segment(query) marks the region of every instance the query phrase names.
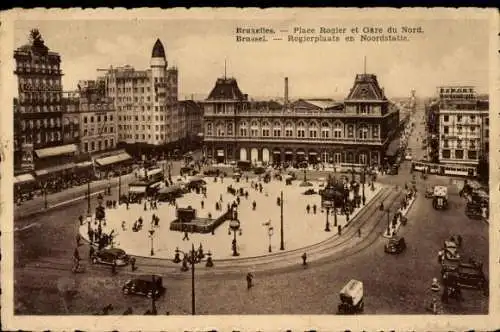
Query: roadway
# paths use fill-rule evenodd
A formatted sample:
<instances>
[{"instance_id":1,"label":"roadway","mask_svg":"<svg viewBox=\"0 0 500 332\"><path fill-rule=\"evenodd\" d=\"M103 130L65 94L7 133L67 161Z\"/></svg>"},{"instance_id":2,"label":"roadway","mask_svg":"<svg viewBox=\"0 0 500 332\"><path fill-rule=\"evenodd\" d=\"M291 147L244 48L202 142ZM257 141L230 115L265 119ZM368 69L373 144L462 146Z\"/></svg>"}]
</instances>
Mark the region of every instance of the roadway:
<instances>
[{"instance_id":1,"label":"roadway","mask_svg":"<svg viewBox=\"0 0 500 332\"><path fill-rule=\"evenodd\" d=\"M408 215L409 223L401 228L400 235L405 237L408 247L403 254L392 256L384 253L383 247L387 240L379 235L385 230L385 215L375 209L370 210L343 235L353 240L347 244L338 239L321 248L311 249L311 262L307 268L301 267L300 252L289 254L278 264L264 261L238 267L215 261L214 268L197 267L196 276L197 314L335 314L338 301L338 293L344 284L352 278L363 280L365 289L365 314L426 314L425 306L432 298L430 287L432 278L440 276L437 255L444 239L455 233L463 237L465 256L473 256L482 261L486 272L488 271L488 225L482 221L470 220L464 214L464 201L458 194L458 188L450 183L449 178L432 175L426 180L417 179L417 187L420 193ZM113 277L109 267L91 265L84 274L74 275L66 268L74 250L78 216L86 211L86 201L78 200L66 206L16 220L15 225L21 227L33 223L37 226L15 233L15 302L18 314L90 314L111 303L114 307L113 314L119 314L131 306L139 315L149 308L149 301L141 297L125 296L120 293L121 285L134 274L126 267ZM179 266L167 261L156 263L149 259L138 259L138 273L160 273L164 275L164 284L167 288L166 295L157 302L158 313L190 314L191 298L190 273L180 273ZM442 311L452 314L484 314L488 312L488 297L476 290L464 290L464 302L445 305ZM430 201L424 198L423 191L426 185L447 184L449 188L450 209L443 211L434 210ZM395 196L411 180L410 163L404 162L397 176L380 176L379 181L400 187L391 194ZM249 270L254 274L255 287L247 291L245 276ZM362 240L356 239L352 236L358 226L362 228ZM64 290L75 289L78 295L71 297L64 296ZM80 246L80 255L86 258L88 246ZM413 134L408 145L417 144ZM386 198L386 204L393 198ZM112 195L117 195L115 187Z\"/></svg>"}]
</instances>

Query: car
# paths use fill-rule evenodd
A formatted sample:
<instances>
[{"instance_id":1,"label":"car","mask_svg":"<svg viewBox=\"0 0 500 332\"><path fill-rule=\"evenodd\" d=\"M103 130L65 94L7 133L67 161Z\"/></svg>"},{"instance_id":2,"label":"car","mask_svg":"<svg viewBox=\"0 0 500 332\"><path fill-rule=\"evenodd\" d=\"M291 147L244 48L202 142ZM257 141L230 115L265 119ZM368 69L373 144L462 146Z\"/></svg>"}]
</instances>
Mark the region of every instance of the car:
<instances>
[{"instance_id":1,"label":"car","mask_svg":"<svg viewBox=\"0 0 500 332\"><path fill-rule=\"evenodd\" d=\"M117 266L123 266L127 265L129 261L129 257L124 250L117 248L111 248L109 249L103 249L98 251L93 254L91 260L93 264L101 264L112 265L115 260Z\"/></svg>"},{"instance_id":2,"label":"car","mask_svg":"<svg viewBox=\"0 0 500 332\"><path fill-rule=\"evenodd\" d=\"M338 306L338 314L351 314L362 313L364 309L364 305L363 282L353 279L351 279L341 290L339 294L340 298L340 302Z\"/></svg>"},{"instance_id":3,"label":"car","mask_svg":"<svg viewBox=\"0 0 500 332\"><path fill-rule=\"evenodd\" d=\"M444 241L444 258L451 261L456 261L460 260L460 255L458 252L458 244L454 241Z\"/></svg>"},{"instance_id":4,"label":"car","mask_svg":"<svg viewBox=\"0 0 500 332\"><path fill-rule=\"evenodd\" d=\"M254 174L258 175L263 174L265 173L266 169L263 167L259 166L259 167L254 168Z\"/></svg>"},{"instance_id":5,"label":"car","mask_svg":"<svg viewBox=\"0 0 500 332\"><path fill-rule=\"evenodd\" d=\"M127 295L132 294L145 296L149 298L158 298L166 291L162 283L162 277L157 275L143 275L132 279L127 280L123 286L122 289L123 294Z\"/></svg>"},{"instance_id":6,"label":"car","mask_svg":"<svg viewBox=\"0 0 500 332\"><path fill-rule=\"evenodd\" d=\"M405 159L406 160L411 161L412 159L412 155L410 154L406 154Z\"/></svg>"},{"instance_id":7,"label":"car","mask_svg":"<svg viewBox=\"0 0 500 332\"><path fill-rule=\"evenodd\" d=\"M404 237L394 237L390 239L389 240L384 247L384 251L387 253L393 254L397 254L401 253L406 249L406 245Z\"/></svg>"},{"instance_id":8,"label":"car","mask_svg":"<svg viewBox=\"0 0 500 332\"><path fill-rule=\"evenodd\" d=\"M446 284L453 284L455 283L462 287L482 289L487 289L487 279L482 269L481 265L470 263L460 263L455 269L447 271L443 274L443 279Z\"/></svg>"},{"instance_id":9,"label":"car","mask_svg":"<svg viewBox=\"0 0 500 332\"><path fill-rule=\"evenodd\" d=\"M308 189L302 194L305 195L312 195L316 194L316 191L315 190L311 188L312 189Z\"/></svg>"},{"instance_id":10,"label":"car","mask_svg":"<svg viewBox=\"0 0 500 332\"><path fill-rule=\"evenodd\" d=\"M426 190L425 194L425 198L432 198L434 195L434 188L432 187L427 187Z\"/></svg>"}]
</instances>

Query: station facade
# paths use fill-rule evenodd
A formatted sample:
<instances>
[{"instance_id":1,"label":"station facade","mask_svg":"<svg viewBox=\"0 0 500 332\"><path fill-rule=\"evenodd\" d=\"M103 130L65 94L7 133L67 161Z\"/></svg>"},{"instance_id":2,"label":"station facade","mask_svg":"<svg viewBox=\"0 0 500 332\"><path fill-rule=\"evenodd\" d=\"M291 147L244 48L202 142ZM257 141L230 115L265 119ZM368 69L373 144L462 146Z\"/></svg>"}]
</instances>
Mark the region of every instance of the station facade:
<instances>
[{"instance_id":1,"label":"station facade","mask_svg":"<svg viewBox=\"0 0 500 332\"><path fill-rule=\"evenodd\" d=\"M299 99L292 102L288 101L288 80L285 78L285 97L283 102L271 101L250 101L247 95L242 93L235 78L219 78L204 104L204 155L220 163L241 160L264 164L297 163L304 161L310 164L338 164L342 163L361 164L373 166L382 164L387 148L397 131L399 123L399 110L386 97L375 76L371 74L358 74L350 92L344 101L336 101L332 99Z\"/></svg>"}]
</instances>

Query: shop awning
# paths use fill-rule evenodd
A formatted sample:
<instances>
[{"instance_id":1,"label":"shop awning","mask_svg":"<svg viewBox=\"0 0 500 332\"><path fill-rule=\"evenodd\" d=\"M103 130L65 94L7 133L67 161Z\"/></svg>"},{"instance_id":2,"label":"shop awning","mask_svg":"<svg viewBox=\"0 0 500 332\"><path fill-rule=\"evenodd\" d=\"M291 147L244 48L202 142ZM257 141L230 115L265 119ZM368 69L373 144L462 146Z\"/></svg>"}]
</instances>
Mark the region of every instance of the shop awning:
<instances>
[{"instance_id":1,"label":"shop awning","mask_svg":"<svg viewBox=\"0 0 500 332\"><path fill-rule=\"evenodd\" d=\"M297 151L296 154L299 155L303 155L306 153L303 151Z\"/></svg>"},{"instance_id":2,"label":"shop awning","mask_svg":"<svg viewBox=\"0 0 500 332\"><path fill-rule=\"evenodd\" d=\"M217 150L217 156L222 157L224 156L224 150Z\"/></svg>"},{"instance_id":3,"label":"shop awning","mask_svg":"<svg viewBox=\"0 0 500 332\"><path fill-rule=\"evenodd\" d=\"M313 151L312 151L308 153L310 154L308 155L317 155L317 152Z\"/></svg>"},{"instance_id":4,"label":"shop awning","mask_svg":"<svg viewBox=\"0 0 500 332\"><path fill-rule=\"evenodd\" d=\"M67 164L59 165L52 167L35 171L35 175L37 176L41 176L44 175L61 171L73 168L75 165L74 163L71 163Z\"/></svg>"},{"instance_id":5,"label":"shop awning","mask_svg":"<svg viewBox=\"0 0 500 332\"><path fill-rule=\"evenodd\" d=\"M96 163L101 166L105 166L125 161L133 158L128 154L124 152L116 155L96 159Z\"/></svg>"},{"instance_id":6,"label":"shop awning","mask_svg":"<svg viewBox=\"0 0 500 332\"><path fill-rule=\"evenodd\" d=\"M25 173L27 174L23 174L16 176L15 175L14 182L15 184L26 183L24 182L34 181L35 179L33 175L29 173Z\"/></svg>"},{"instance_id":7,"label":"shop awning","mask_svg":"<svg viewBox=\"0 0 500 332\"><path fill-rule=\"evenodd\" d=\"M90 161L83 161L85 162L78 163L77 162L76 167L81 168L89 167L93 165L94 164Z\"/></svg>"},{"instance_id":8,"label":"shop awning","mask_svg":"<svg viewBox=\"0 0 500 332\"><path fill-rule=\"evenodd\" d=\"M129 192L134 193L145 193L146 189L146 187L144 186L133 186L129 187Z\"/></svg>"},{"instance_id":9,"label":"shop awning","mask_svg":"<svg viewBox=\"0 0 500 332\"><path fill-rule=\"evenodd\" d=\"M273 151L273 154L281 154L281 152L279 151Z\"/></svg>"},{"instance_id":10,"label":"shop awning","mask_svg":"<svg viewBox=\"0 0 500 332\"><path fill-rule=\"evenodd\" d=\"M66 154L73 153L77 152L77 146L74 144L69 144L67 145L59 146L41 149L35 150L35 152L38 158L42 158L60 155Z\"/></svg>"},{"instance_id":11,"label":"shop awning","mask_svg":"<svg viewBox=\"0 0 500 332\"><path fill-rule=\"evenodd\" d=\"M285 154L290 155L294 153L291 151L286 151Z\"/></svg>"}]
</instances>

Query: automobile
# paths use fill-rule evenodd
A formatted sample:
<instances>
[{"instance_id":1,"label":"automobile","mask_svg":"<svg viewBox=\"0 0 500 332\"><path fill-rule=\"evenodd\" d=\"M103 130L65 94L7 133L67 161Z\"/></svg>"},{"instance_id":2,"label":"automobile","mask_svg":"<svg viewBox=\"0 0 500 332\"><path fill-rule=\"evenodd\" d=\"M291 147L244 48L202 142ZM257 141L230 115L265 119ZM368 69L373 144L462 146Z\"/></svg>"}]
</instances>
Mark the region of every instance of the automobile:
<instances>
[{"instance_id":1,"label":"automobile","mask_svg":"<svg viewBox=\"0 0 500 332\"><path fill-rule=\"evenodd\" d=\"M445 284L451 284L455 283L462 287L484 289L487 287L487 279L482 269L481 265L470 263L460 263L455 269L443 272L443 279Z\"/></svg>"},{"instance_id":2,"label":"automobile","mask_svg":"<svg viewBox=\"0 0 500 332\"><path fill-rule=\"evenodd\" d=\"M242 175L240 172L235 172L234 174L233 172L232 178L236 180L236 179L240 179Z\"/></svg>"},{"instance_id":3,"label":"automobile","mask_svg":"<svg viewBox=\"0 0 500 332\"><path fill-rule=\"evenodd\" d=\"M433 198L434 194L434 188L431 186L430 186L426 188L425 194L425 198Z\"/></svg>"},{"instance_id":4,"label":"automobile","mask_svg":"<svg viewBox=\"0 0 500 332\"><path fill-rule=\"evenodd\" d=\"M389 175L397 175L398 173L398 169L399 167L395 165L393 165L389 171Z\"/></svg>"},{"instance_id":5,"label":"automobile","mask_svg":"<svg viewBox=\"0 0 500 332\"><path fill-rule=\"evenodd\" d=\"M460 255L458 252L458 244L454 241L450 241L446 240L448 241L444 241L444 258L448 260L455 261L461 260L460 259Z\"/></svg>"},{"instance_id":6,"label":"automobile","mask_svg":"<svg viewBox=\"0 0 500 332\"><path fill-rule=\"evenodd\" d=\"M405 155L405 160L411 161L412 159L412 155L408 153L408 154Z\"/></svg>"},{"instance_id":7,"label":"automobile","mask_svg":"<svg viewBox=\"0 0 500 332\"><path fill-rule=\"evenodd\" d=\"M265 173L266 169L263 167L258 167L254 168L254 174L258 175L263 174Z\"/></svg>"},{"instance_id":8,"label":"automobile","mask_svg":"<svg viewBox=\"0 0 500 332\"><path fill-rule=\"evenodd\" d=\"M312 195L316 194L316 191L315 190L311 188L312 189L307 189L304 193L303 191L303 195Z\"/></svg>"},{"instance_id":9,"label":"automobile","mask_svg":"<svg viewBox=\"0 0 500 332\"><path fill-rule=\"evenodd\" d=\"M165 292L165 288L162 283L162 277L157 275L142 275L126 281L122 288L123 294L127 295L132 294L145 296L149 298L157 298L161 296Z\"/></svg>"},{"instance_id":10,"label":"automobile","mask_svg":"<svg viewBox=\"0 0 500 332\"><path fill-rule=\"evenodd\" d=\"M209 176L211 177L215 176L219 176L220 172L218 169L208 169L203 172L203 173L205 176Z\"/></svg>"},{"instance_id":11,"label":"automobile","mask_svg":"<svg viewBox=\"0 0 500 332\"><path fill-rule=\"evenodd\" d=\"M117 248L111 248L109 249L103 249L98 251L94 253L91 260L93 264L101 264L112 265L115 260L117 266L123 266L127 265L129 261L129 257L124 250Z\"/></svg>"},{"instance_id":12,"label":"automobile","mask_svg":"<svg viewBox=\"0 0 500 332\"><path fill-rule=\"evenodd\" d=\"M341 303L338 305L338 314L353 314L361 312L364 310L363 291L363 282L353 279L352 279L340 290L340 299Z\"/></svg>"},{"instance_id":13,"label":"automobile","mask_svg":"<svg viewBox=\"0 0 500 332\"><path fill-rule=\"evenodd\" d=\"M404 237L394 237L390 239L389 240L384 247L384 251L387 253L393 254L397 254L401 253L406 249L406 245Z\"/></svg>"}]
</instances>

